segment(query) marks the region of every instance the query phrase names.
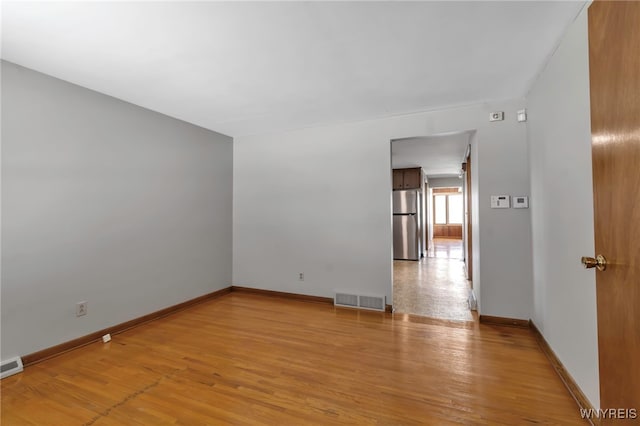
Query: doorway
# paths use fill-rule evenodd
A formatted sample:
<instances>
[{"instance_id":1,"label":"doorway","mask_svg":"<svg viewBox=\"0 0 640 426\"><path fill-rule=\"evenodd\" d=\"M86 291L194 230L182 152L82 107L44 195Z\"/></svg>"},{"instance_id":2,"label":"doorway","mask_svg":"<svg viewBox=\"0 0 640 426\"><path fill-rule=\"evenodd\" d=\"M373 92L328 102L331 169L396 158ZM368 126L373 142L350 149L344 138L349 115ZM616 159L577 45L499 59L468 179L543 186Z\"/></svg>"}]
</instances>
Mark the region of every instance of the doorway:
<instances>
[{"instance_id":1,"label":"doorway","mask_svg":"<svg viewBox=\"0 0 640 426\"><path fill-rule=\"evenodd\" d=\"M467 278L467 256L465 248L467 191L468 187L463 163L467 160L472 133L464 131L433 136L391 140L391 156L395 191L400 189L396 182L400 169L420 169L423 177L419 189L424 195L423 255L417 260L406 260L394 254L393 269L393 312L445 320L470 321L474 320L469 304L470 282ZM398 237L394 232L394 243L398 244Z\"/></svg>"}]
</instances>

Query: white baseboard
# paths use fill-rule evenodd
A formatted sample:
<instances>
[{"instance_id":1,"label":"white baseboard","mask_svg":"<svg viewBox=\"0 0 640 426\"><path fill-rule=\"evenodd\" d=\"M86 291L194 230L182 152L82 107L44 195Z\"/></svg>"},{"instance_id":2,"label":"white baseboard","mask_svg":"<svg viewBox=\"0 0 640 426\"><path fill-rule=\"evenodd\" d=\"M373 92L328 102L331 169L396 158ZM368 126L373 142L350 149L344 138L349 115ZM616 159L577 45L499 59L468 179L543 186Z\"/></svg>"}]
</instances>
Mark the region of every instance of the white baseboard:
<instances>
[{"instance_id":1,"label":"white baseboard","mask_svg":"<svg viewBox=\"0 0 640 426\"><path fill-rule=\"evenodd\" d=\"M470 289L469 292L468 300L469 308L474 311L477 311L477 299L473 289Z\"/></svg>"}]
</instances>

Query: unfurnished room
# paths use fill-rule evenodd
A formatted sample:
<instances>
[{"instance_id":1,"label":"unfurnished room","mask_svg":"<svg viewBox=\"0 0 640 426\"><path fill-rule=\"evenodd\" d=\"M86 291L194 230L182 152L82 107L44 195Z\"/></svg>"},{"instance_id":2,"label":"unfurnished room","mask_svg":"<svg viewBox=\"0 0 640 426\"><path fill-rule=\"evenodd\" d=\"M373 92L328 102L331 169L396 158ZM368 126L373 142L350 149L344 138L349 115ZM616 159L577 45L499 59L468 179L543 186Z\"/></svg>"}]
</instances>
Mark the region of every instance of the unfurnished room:
<instances>
[{"instance_id":1,"label":"unfurnished room","mask_svg":"<svg viewBox=\"0 0 640 426\"><path fill-rule=\"evenodd\" d=\"M640 1L103 1L1 1L0 423L4 425L413 425L638 424L640 405L640 190Z\"/></svg>"}]
</instances>

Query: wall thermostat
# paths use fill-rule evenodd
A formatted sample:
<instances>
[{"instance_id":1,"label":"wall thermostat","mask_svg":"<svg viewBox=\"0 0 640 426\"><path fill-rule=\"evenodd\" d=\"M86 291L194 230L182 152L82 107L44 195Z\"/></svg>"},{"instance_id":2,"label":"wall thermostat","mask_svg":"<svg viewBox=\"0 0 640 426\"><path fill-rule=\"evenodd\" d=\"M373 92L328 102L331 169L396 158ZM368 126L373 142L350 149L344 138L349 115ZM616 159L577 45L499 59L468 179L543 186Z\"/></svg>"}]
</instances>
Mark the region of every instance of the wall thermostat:
<instances>
[{"instance_id":1,"label":"wall thermostat","mask_svg":"<svg viewBox=\"0 0 640 426\"><path fill-rule=\"evenodd\" d=\"M527 208L529 207L528 202L528 197L526 196L513 196L513 208Z\"/></svg>"},{"instance_id":2,"label":"wall thermostat","mask_svg":"<svg viewBox=\"0 0 640 426\"><path fill-rule=\"evenodd\" d=\"M492 196L491 197L491 208L493 209L510 208L510 197L507 195L494 195Z\"/></svg>"}]
</instances>

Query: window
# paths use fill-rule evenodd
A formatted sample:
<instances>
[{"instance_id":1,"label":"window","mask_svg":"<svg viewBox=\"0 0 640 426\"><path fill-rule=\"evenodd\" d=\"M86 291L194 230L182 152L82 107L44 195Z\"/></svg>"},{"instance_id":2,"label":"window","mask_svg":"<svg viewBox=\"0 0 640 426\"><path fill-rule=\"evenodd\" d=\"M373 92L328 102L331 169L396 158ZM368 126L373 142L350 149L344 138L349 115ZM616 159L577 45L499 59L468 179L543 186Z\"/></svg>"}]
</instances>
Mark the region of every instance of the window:
<instances>
[{"instance_id":1,"label":"window","mask_svg":"<svg viewBox=\"0 0 640 426\"><path fill-rule=\"evenodd\" d=\"M448 224L463 224L463 204L462 193L457 195L448 195Z\"/></svg>"},{"instance_id":2,"label":"window","mask_svg":"<svg viewBox=\"0 0 640 426\"><path fill-rule=\"evenodd\" d=\"M461 225L463 222L463 196L459 192L454 194L438 194L434 195L434 221L436 225Z\"/></svg>"},{"instance_id":3,"label":"window","mask_svg":"<svg viewBox=\"0 0 640 426\"><path fill-rule=\"evenodd\" d=\"M435 224L447 224L447 195L434 195L435 200L434 204L435 206Z\"/></svg>"}]
</instances>

